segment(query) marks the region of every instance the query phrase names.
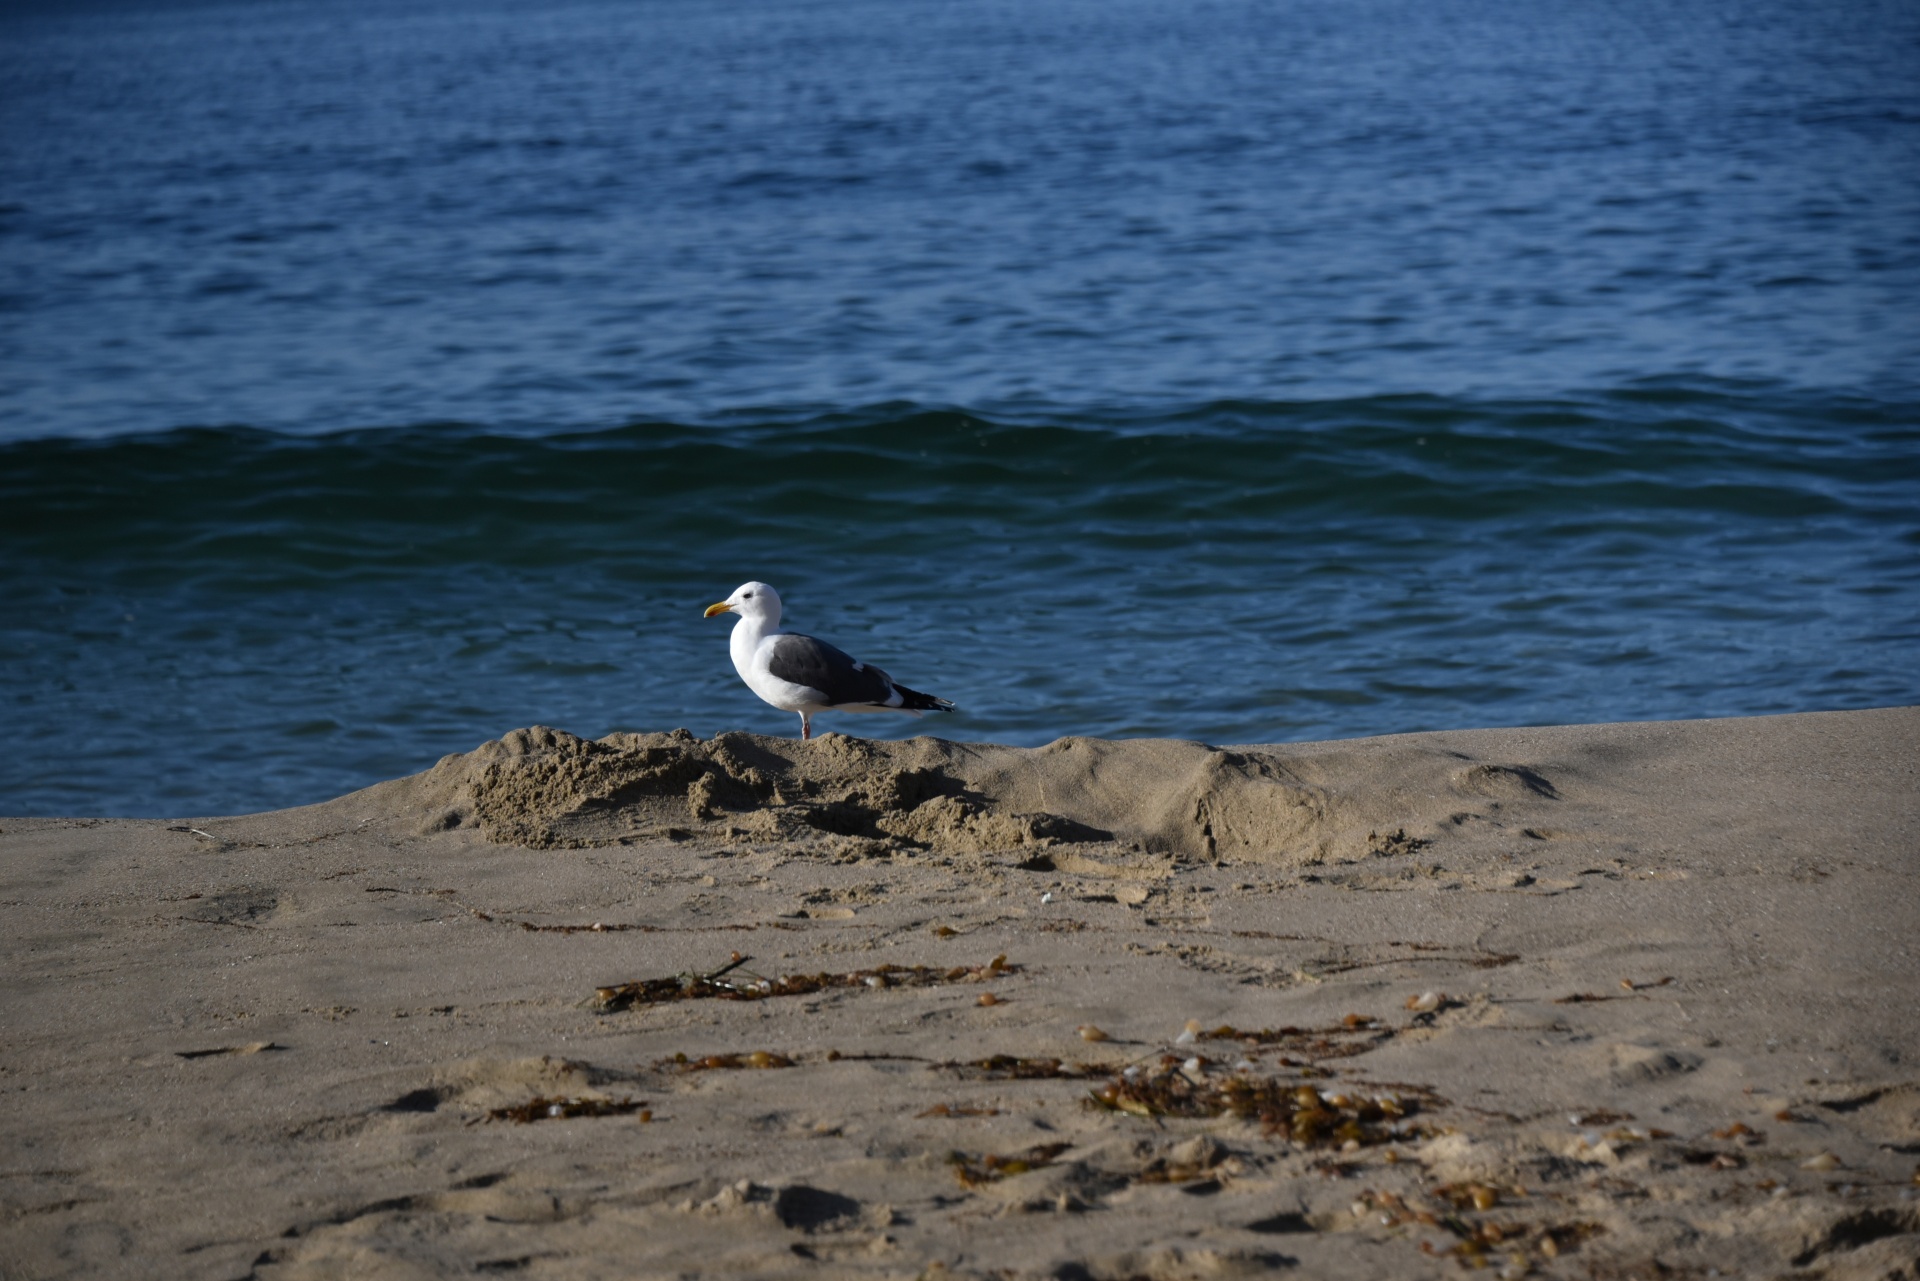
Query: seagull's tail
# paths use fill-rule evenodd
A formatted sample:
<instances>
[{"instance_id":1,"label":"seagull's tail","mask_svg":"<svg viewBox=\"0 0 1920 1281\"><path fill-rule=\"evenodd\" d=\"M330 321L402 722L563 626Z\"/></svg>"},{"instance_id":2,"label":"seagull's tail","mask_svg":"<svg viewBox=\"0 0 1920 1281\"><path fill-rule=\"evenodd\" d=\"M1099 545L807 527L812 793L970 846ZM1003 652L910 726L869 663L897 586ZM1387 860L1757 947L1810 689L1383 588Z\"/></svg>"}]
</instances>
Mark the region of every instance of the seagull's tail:
<instances>
[{"instance_id":1,"label":"seagull's tail","mask_svg":"<svg viewBox=\"0 0 1920 1281\"><path fill-rule=\"evenodd\" d=\"M952 701L916 691L894 683L893 690L902 700L898 705L901 710L952 712L957 707Z\"/></svg>"}]
</instances>

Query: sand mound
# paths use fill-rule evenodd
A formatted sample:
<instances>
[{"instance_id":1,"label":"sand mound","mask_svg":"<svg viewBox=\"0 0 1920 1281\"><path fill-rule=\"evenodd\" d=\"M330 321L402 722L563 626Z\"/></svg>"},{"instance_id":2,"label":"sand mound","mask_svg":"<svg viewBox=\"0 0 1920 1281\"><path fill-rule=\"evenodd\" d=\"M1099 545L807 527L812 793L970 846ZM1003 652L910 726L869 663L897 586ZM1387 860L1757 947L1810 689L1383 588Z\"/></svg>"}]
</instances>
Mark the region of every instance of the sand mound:
<instances>
[{"instance_id":1,"label":"sand mound","mask_svg":"<svg viewBox=\"0 0 1920 1281\"><path fill-rule=\"evenodd\" d=\"M556 729L533 726L446 760L424 775L387 785L385 800L427 831L475 824L491 841L543 849L588 847L638 839L706 839L752 843L827 842L859 852L1009 853L1032 859L1060 847L1106 845L1163 857L1299 865L1374 854L1404 854L1475 827L1541 836L1561 820L1565 765L1477 759L1420 736L1344 745L1223 749L1188 741L1065 738L1035 750L933 739L875 742L829 733L808 743L728 732L704 741L683 730L586 740Z\"/></svg>"}]
</instances>

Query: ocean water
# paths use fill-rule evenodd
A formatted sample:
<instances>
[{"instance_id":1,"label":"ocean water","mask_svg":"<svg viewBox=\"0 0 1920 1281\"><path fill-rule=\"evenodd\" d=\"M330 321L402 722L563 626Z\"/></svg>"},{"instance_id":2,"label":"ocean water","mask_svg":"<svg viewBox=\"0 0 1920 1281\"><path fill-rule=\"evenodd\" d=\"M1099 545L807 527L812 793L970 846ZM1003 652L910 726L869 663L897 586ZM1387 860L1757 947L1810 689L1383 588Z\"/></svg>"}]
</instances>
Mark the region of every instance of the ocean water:
<instances>
[{"instance_id":1,"label":"ocean water","mask_svg":"<svg viewBox=\"0 0 1920 1281\"><path fill-rule=\"evenodd\" d=\"M199 815L307 803L411 770L515 727L798 731L739 684L706 606L749 577L781 587L790 619L962 708L944 719L821 716L822 729L1040 743L1068 734L1280 741L1452 727L1728 715L1910 703L1920 697L1920 7L1671 0L1541 8L1496 0L1058 0L643 0L568 4L307 2L22 4L0 8L0 724L0 813Z\"/></svg>"}]
</instances>

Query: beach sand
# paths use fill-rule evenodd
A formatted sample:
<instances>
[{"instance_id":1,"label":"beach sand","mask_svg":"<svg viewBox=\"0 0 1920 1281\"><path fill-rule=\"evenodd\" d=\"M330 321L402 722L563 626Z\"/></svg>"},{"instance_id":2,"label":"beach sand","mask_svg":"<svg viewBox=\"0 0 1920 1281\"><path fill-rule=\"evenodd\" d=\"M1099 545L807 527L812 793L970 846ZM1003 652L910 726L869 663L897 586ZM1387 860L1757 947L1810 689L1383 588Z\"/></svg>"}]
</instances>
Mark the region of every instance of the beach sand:
<instances>
[{"instance_id":1,"label":"beach sand","mask_svg":"<svg viewBox=\"0 0 1920 1281\"><path fill-rule=\"evenodd\" d=\"M595 744L537 727L328 804L246 817L184 820L1 819L0 1276L13 1277L1234 1277L1452 1277L1471 1264L1507 1276L1915 1278L1920 1253L1920 708L1708 721L1450 732L1262 748L1068 739L1037 750L944 742L620 734Z\"/></svg>"}]
</instances>

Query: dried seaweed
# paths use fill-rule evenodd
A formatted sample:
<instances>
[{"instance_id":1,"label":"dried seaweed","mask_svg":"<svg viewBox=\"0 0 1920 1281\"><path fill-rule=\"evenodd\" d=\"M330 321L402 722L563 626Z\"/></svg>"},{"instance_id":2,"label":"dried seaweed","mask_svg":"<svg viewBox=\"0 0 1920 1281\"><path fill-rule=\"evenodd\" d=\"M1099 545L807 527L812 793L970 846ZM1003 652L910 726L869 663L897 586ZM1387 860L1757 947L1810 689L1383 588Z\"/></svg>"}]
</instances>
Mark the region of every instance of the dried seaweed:
<instances>
[{"instance_id":1,"label":"dried seaweed","mask_svg":"<svg viewBox=\"0 0 1920 1281\"><path fill-rule=\"evenodd\" d=\"M1500 1204L1502 1198L1497 1187L1483 1183L1447 1183L1433 1188L1430 1194L1445 1201L1456 1211L1474 1210L1483 1211L1489 1210Z\"/></svg>"},{"instance_id":2,"label":"dried seaweed","mask_svg":"<svg viewBox=\"0 0 1920 1281\"><path fill-rule=\"evenodd\" d=\"M1106 1065L1092 1065L1053 1058L1025 1058L1008 1055L995 1055L976 1060L946 1062L935 1065L942 1069L953 1071L969 1079L989 1080L1084 1079L1112 1069Z\"/></svg>"},{"instance_id":3,"label":"dried seaweed","mask_svg":"<svg viewBox=\"0 0 1920 1281\"><path fill-rule=\"evenodd\" d=\"M1203 1060L1185 1061L1167 1054L1156 1067L1133 1066L1096 1087L1089 1095L1098 1106L1143 1117L1213 1117L1228 1113L1260 1124L1267 1135L1287 1139L1304 1146L1369 1146L1404 1139L1417 1132L1405 1123L1417 1112L1440 1102L1430 1090L1392 1091L1371 1096L1354 1092L1325 1092L1299 1082L1238 1074L1219 1079L1207 1077Z\"/></svg>"},{"instance_id":4,"label":"dried seaweed","mask_svg":"<svg viewBox=\"0 0 1920 1281\"><path fill-rule=\"evenodd\" d=\"M660 927L642 924L624 923L606 924L598 922L585 925L562 925L538 924L523 920L485 917L481 919L498 919L502 923L516 925L521 929L528 932L568 934L584 933L637 932L653 933L660 932Z\"/></svg>"},{"instance_id":5,"label":"dried seaweed","mask_svg":"<svg viewBox=\"0 0 1920 1281\"><path fill-rule=\"evenodd\" d=\"M924 987L991 980L1020 971L1001 954L985 965L948 967L886 965L851 972L765 977L740 969L751 958L735 953L727 965L706 974L687 973L596 988L597 1007L601 1013L617 1012L635 1006L696 999L757 1000L773 997L807 995L833 989Z\"/></svg>"},{"instance_id":6,"label":"dried seaweed","mask_svg":"<svg viewBox=\"0 0 1920 1281\"><path fill-rule=\"evenodd\" d=\"M1523 1269L1530 1265L1532 1254L1550 1260L1575 1249L1582 1242L1605 1230L1598 1222L1578 1221L1554 1224L1467 1218L1501 1204L1503 1192L1489 1184L1445 1184L1431 1191L1443 1203L1439 1212L1418 1207L1392 1191L1364 1191L1356 1207L1377 1211L1381 1225L1389 1227L1412 1225L1440 1228L1457 1238L1454 1245L1442 1249L1425 1240L1418 1246L1424 1254L1453 1258L1464 1267L1475 1269L1488 1265L1488 1256L1495 1248L1509 1252L1511 1262ZM1524 1189L1512 1188L1506 1194L1525 1198Z\"/></svg>"},{"instance_id":7,"label":"dried seaweed","mask_svg":"<svg viewBox=\"0 0 1920 1281\"><path fill-rule=\"evenodd\" d=\"M1175 1155L1156 1157L1131 1178L1133 1183L1140 1184L1182 1184L1211 1181L1217 1185L1226 1156L1224 1149L1201 1150L1187 1160ZM1227 1168L1234 1169L1240 1168L1235 1165Z\"/></svg>"},{"instance_id":8,"label":"dried seaweed","mask_svg":"<svg viewBox=\"0 0 1920 1281\"><path fill-rule=\"evenodd\" d=\"M1340 1025L1321 1028L1282 1027L1277 1029L1245 1030L1226 1025L1196 1033L1197 1039L1237 1041L1249 1047L1278 1048L1289 1054L1298 1054L1309 1060L1349 1057L1368 1052L1396 1036L1397 1031L1368 1016L1350 1015Z\"/></svg>"},{"instance_id":9,"label":"dried seaweed","mask_svg":"<svg viewBox=\"0 0 1920 1281\"><path fill-rule=\"evenodd\" d=\"M537 1096L523 1104L488 1110L488 1121L512 1121L521 1125L544 1120L628 1115L638 1113L641 1121L652 1120L645 1101L623 1097L617 1100L558 1096L553 1097Z\"/></svg>"},{"instance_id":10,"label":"dried seaweed","mask_svg":"<svg viewBox=\"0 0 1920 1281\"><path fill-rule=\"evenodd\" d=\"M226 1046L204 1049L175 1052L177 1057L189 1060L220 1056L242 1056L281 1050L286 1048L270 1041L263 1041L234 1046Z\"/></svg>"},{"instance_id":11,"label":"dried seaweed","mask_svg":"<svg viewBox=\"0 0 1920 1281\"><path fill-rule=\"evenodd\" d=\"M1576 1249L1580 1243L1606 1230L1598 1222L1582 1221L1543 1225L1524 1222L1499 1223L1491 1220L1470 1224L1456 1215L1446 1215L1437 1224L1460 1239L1445 1250L1437 1250L1425 1240L1419 1245L1423 1253L1454 1258L1465 1267L1478 1268L1487 1265L1489 1254L1496 1249L1508 1251L1517 1261L1532 1252L1550 1260Z\"/></svg>"},{"instance_id":12,"label":"dried seaweed","mask_svg":"<svg viewBox=\"0 0 1920 1281\"><path fill-rule=\"evenodd\" d=\"M1017 1155L1005 1156L990 1153L974 1156L957 1150L950 1153L948 1160L962 1186L972 1188L1047 1166L1073 1144L1066 1142L1056 1142L1037 1146Z\"/></svg>"},{"instance_id":13,"label":"dried seaweed","mask_svg":"<svg viewBox=\"0 0 1920 1281\"><path fill-rule=\"evenodd\" d=\"M662 1059L653 1065L656 1070L674 1070L682 1072L753 1069L760 1070L789 1068L795 1066L795 1061L787 1056L768 1051L761 1050L744 1053L717 1054L694 1058L679 1052L669 1059Z\"/></svg>"}]
</instances>

